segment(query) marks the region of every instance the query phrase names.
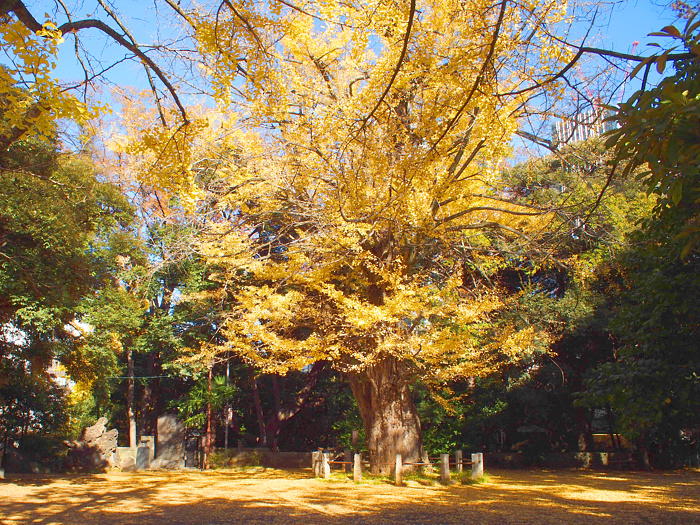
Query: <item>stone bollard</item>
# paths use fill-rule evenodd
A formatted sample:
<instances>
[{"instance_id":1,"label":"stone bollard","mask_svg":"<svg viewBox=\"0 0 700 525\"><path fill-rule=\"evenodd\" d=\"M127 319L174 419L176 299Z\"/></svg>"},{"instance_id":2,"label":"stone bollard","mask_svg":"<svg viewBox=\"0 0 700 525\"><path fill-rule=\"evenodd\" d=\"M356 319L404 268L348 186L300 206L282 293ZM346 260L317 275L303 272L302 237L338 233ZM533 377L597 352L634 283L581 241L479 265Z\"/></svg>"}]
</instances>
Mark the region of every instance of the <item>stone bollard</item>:
<instances>
[{"instance_id":1,"label":"stone bollard","mask_svg":"<svg viewBox=\"0 0 700 525\"><path fill-rule=\"evenodd\" d=\"M346 462L345 467L345 472L349 474L352 470L352 451L349 449L345 449L344 454L344 461Z\"/></svg>"},{"instance_id":2,"label":"stone bollard","mask_svg":"<svg viewBox=\"0 0 700 525\"><path fill-rule=\"evenodd\" d=\"M441 459L440 482L446 483L450 481L449 455L450 454L441 454Z\"/></svg>"},{"instance_id":3,"label":"stone bollard","mask_svg":"<svg viewBox=\"0 0 700 525\"><path fill-rule=\"evenodd\" d=\"M312 471L314 477L321 477L321 471L322 461L321 459L322 455L322 451L311 451L312 465Z\"/></svg>"},{"instance_id":4,"label":"stone bollard","mask_svg":"<svg viewBox=\"0 0 700 525\"><path fill-rule=\"evenodd\" d=\"M353 477L353 482L358 482L362 481L362 465L361 454L354 454Z\"/></svg>"},{"instance_id":5,"label":"stone bollard","mask_svg":"<svg viewBox=\"0 0 700 525\"><path fill-rule=\"evenodd\" d=\"M395 476L395 482L396 486L402 486L402 472L403 468L402 461L402 456L400 453L396 453Z\"/></svg>"},{"instance_id":6,"label":"stone bollard","mask_svg":"<svg viewBox=\"0 0 700 525\"><path fill-rule=\"evenodd\" d=\"M331 474L330 465L329 461L331 460L331 454L329 453L323 453L322 456L323 471L323 475L324 479L329 479Z\"/></svg>"},{"instance_id":7,"label":"stone bollard","mask_svg":"<svg viewBox=\"0 0 700 525\"><path fill-rule=\"evenodd\" d=\"M483 453L475 453L471 455L472 459L472 479L476 479L484 476Z\"/></svg>"},{"instance_id":8,"label":"stone bollard","mask_svg":"<svg viewBox=\"0 0 700 525\"><path fill-rule=\"evenodd\" d=\"M458 473L462 473L463 471L463 454L462 450L457 450L456 452L455 450L456 471Z\"/></svg>"}]
</instances>

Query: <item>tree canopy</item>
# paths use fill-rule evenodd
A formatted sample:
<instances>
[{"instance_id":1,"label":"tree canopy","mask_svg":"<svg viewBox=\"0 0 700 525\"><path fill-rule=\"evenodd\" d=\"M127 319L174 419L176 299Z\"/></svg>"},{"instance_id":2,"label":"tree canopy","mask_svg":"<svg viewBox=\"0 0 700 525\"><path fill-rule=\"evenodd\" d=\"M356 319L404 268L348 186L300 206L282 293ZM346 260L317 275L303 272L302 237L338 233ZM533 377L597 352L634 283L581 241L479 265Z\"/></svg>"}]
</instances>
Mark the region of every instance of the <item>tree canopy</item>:
<instances>
[{"instance_id":1,"label":"tree canopy","mask_svg":"<svg viewBox=\"0 0 700 525\"><path fill-rule=\"evenodd\" d=\"M424 456L419 413L436 420L451 411L474 416L476 410L450 407L472 396L483 401L507 396L515 407L542 385L553 363L561 373L564 392L554 403L569 403L578 388L577 431L583 431L585 405L620 415L620 426L645 438L664 419L672 426L695 424L686 403L697 389L696 364L688 353L697 330L696 309L688 299L697 260L698 23L689 15L683 32L669 25L657 34L681 45L640 57L568 42L575 10L562 1L411 0L389 3L373 0L297 4L283 0L268 2L154 2L158 22L170 24L156 40L142 44L114 6L99 0L94 14L59 2L43 24L22 0L0 2L0 46L11 60L0 68L0 186L0 321L34 342L23 346L5 338L4 359L39 362L60 355L71 376L91 390L97 412L107 404L119 406L133 446L137 427L154 429L154 411L166 408L165 395L175 398L191 424L212 428L211 410L235 413L224 399L251 390L261 442L268 444L310 398L310 390L348 384L364 426L374 470L390 470L398 451L410 462ZM549 117L580 107L581 86L573 74L585 54L636 64L631 76L643 71L642 89L617 108L607 140L568 145L536 135ZM99 33L145 67L148 96L129 87L117 90L118 116L112 119L91 88L123 59L104 65L84 46L83 34ZM62 40L71 39L85 78L72 85L58 82L52 73ZM515 134L553 154L513 166ZM73 127L82 140L61 150L56 132ZM211 377L234 366L238 389ZM650 67L663 74L668 63L675 69L655 86L648 85ZM569 346L591 335L590 360ZM59 344L76 318L85 323L63 348ZM599 97L587 97L595 119L604 113ZM628 390L618 378L646 378ZM669 392L672 376L683 375L683 386ZM258 391L269 376L273 394ZM290 400L280 399L285 375ZM263 402L274 406L265 420ZM651 384L656 394L641 398Z\"/></svg>"}]
</instances>

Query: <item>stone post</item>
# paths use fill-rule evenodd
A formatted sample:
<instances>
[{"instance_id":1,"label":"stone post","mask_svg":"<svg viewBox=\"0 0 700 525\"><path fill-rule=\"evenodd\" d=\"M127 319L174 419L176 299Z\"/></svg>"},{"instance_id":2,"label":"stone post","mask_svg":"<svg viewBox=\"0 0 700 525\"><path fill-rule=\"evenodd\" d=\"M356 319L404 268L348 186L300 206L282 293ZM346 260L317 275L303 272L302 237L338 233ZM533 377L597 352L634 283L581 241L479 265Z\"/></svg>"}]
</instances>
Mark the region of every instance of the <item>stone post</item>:
<instances>
[{"instance_id":1,"label":"stone post","mask_svg":"<svg viewBox=\"0 0 700 525\"><path fill-rule=\"evenodd\" d=\"M361 454L354 454L353 477L353 482L358 482L362 481L362 467Z\"/></svg>"},{"instance_id":2,"label":"stone post","mask_svg":"<svg viewBox=\"0 0 700 525\"><path fill-rule=\"evenodd\" d=\"M457 450L456 452L455 450L456 471L458 473L462 473L463 471L463 454L462 450Z\"/></svg>"},{"instance_id":3,"label":"stone post","mask_svg":"<svg viewBox=\"0 0 700 525\"><path fill-rule=\"evenodd\" d=\"M322 451L312 451L311 455L312 459L312 471L314 477L321 477L321 468L322 460L321 462Z\"/></svg>"},{"instance_id":4,"label":"stone post","mask_svg":"<svg viewBox=\"0 0 700 525\"><path fill-rule=\"evenodd\" d=\"M450 454L441 454L441 459L440 482L446 483L450 481L449 455Z\"/></svg>"},{"instance_id":5,"label":"stone post","mask_svg":"<svg viewBox=\"0 0 700 525\"><path fill-rule=\"evenodd\" d=\"M348 473L352 471L352 451L349 449L345 449L344 454L344 461L346 462L345 467L345 472Z\"/></svg>"},{"instance_id":6,"label":"stone post","mask_svg":"<svg viewBox=\"0 0 700 525\"><path fill-rule=\"evenodd\" d=\"M403 468L402 463L402 455L399 453L396 454L395 477L395 482L396 486L402 486L402 472Z\"/></svg>"},{"instance_id":7,"label":"stone post","mask_svg":"<svg viewBox=\"0 0 700 525\"><path fill-rule=\"evenodd\" d=\"M144 445L149 448L149 462L153 461L155 457L155 436L141 436L139 446Z\"/></svg>"},{"instance_id":8,"label":"stone post","mask_svg":"<svg viewBox=\"0 0 700 525\"><path fill-rule=\"evenodd\" d=\"M476 479L484 476L483 453L473 453L472 456L472 479Z\"/></svg>"},{"instance_id":9,"label":"stone post","mask_svg":"<svg viewBox=\"0 0 700 525\"><path fill-rule=\"evenodd\" d=\"M331 472L330 465L329 460L330 462L331 457L330 453L322 453L323 473L323 475L325 479L329 479L330 477Z\"/></svg>"}]
</instances>

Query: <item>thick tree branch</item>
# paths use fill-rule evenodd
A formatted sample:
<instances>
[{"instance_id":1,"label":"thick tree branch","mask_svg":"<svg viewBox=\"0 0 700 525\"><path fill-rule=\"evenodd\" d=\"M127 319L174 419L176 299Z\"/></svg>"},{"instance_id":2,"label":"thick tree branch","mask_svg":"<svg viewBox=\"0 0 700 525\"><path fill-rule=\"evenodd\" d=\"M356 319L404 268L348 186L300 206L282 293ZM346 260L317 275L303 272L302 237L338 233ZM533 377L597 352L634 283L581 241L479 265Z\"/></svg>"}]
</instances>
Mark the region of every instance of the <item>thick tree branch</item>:
<instances>
[{"instance_id":1,"label":"thick tree branch","mask_svg":"<svg viewBox=\"0 0 700 525\"><path fill-rule=\"evenodd\" d=\"M539 216L547 211L526 212L522 211L517 211L494 207L486 206L475 206L477 207L472 207L462 210L442 219L435 220L437 224L445 223L473 212L482 211L492 211L511 215L522 216Z\"/></svg>"}]
</instances>

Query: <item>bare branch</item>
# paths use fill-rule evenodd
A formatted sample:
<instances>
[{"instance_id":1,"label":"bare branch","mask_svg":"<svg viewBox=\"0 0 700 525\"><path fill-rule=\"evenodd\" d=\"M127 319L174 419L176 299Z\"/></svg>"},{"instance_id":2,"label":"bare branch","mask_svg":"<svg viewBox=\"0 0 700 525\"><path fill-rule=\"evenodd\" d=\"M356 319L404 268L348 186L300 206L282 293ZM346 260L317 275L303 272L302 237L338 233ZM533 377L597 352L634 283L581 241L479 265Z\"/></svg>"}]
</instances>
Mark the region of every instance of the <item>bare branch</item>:
<instances>
[{"instance_id":1,"label":"bare branch","mask_svg":"<svg viewBox=\"0 0 700 525\"><path fill-rule=\"evenodd\" d=\"M160 67L147 55L143 52L138 45L129 41L130 35L124 36L100 20L85 19L77 21L69 21L58 27L58 31L63 35L90 28L96 29L106 34L141 60L152 70L170 93L182 116L184 122L188 122L187 112L182 104L174 87ZM0 3L0 16L13 12L26 27L35 32L42 31L43 27L31 14L21 0L5 0ZM108 14L111 11L107 9Z\"/></svg>"}]
</instances>

